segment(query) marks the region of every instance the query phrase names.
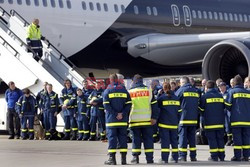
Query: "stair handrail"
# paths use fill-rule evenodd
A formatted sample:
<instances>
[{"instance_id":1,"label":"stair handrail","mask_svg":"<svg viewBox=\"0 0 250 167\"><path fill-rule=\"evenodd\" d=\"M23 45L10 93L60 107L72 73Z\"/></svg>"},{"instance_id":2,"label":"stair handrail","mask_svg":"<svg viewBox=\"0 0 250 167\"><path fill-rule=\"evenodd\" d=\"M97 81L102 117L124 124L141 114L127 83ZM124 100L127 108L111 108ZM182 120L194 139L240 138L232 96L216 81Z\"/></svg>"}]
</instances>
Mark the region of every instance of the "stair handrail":
<instances>
[{"instance_id":1,"label":"stair handrail","mask_svg":"<svg viewBox=\"0 0 250 167\"><path fill-rule=\"evenodd\" d=\"M2 15L3 17L5 13L6 14L10 17L10 15L5 9L0 6L0 10L2 11Z\"/></svg>"}]
</instances>

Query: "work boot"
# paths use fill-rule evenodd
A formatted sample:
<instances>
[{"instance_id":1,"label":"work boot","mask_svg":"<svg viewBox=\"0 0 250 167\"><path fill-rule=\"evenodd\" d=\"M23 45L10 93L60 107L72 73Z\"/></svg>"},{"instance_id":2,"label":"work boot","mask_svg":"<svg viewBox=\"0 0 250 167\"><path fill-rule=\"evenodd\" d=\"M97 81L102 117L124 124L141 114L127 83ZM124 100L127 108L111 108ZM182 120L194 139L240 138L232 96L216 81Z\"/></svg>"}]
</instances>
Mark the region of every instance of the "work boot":
<instances>
[{"instance_id":1,"label":"work boot","mask_svg":"<svg viewBox=\"0 0 250 167\"><path fill-rule=\"evenodd\" d=\"M132 164L139 164L139 155L134 155L132 160L131 161Z\"/></svg>"},{"instance_id":2,"label":"work boot","mask_svg":"<svg viewBox=\"0 0 250 167\"><path fill-rule=\"evenodd\" d=\"M10 135L8 139L14 139L14 135L11 135L11 137Z\"/></svg>"},{"instance_id":3,"label":"work boot","mask_svg":"<svg viewBox=\"0 0 250 167\"><path fill-rule=\"evenodd\" d=\"M122 165L126 165L127 164L126 159L126 157L127 153L123 152L121 154L121 163Z\"/></svg>"},{"instance_id":4,"label":"work boot","mask_svg":"<svg viewBox=\"0 0 250 167\"><path fill-rule=\"evenodd\" d=\"M89 141L95 141L96 140L96 136L91 135L89 139Z\"/></svg>"},{"instance_id":5,"label":"work boot","mask_svg":"<svg viewBox=\"0 0 250 167\"><path fill-rule=\"evenodd\" d=\"M249 160L249 158L247 157L242 157L241 160L242 161L248 162Z\"/></svg>"},{"instance_id":6,"label":"work boot","mask_svg":"<svg viewBox=\"0 0 250 167\"><path fill-rule=\"evenodd\" d=\"M236 161L237 162L241 161L241 158L238 158L234 156L234 157L231 158L231 161Z\"/></svg>"},{"instance_id":7,"label":"work boot","mask_svg":"<svg viewBox=\"0 0 250 167\"><path fill-rule=\"evenodd\" d=\"M167 164L168 162L169 161L165 161L162 159L161 158L158 162L158 164Z\"/></svg>"},{"instance_id":8,"label":"work boot","mask_svg":"<svg viewBox=\"0 0 250 167\"><path fill-rule=\"evenodd\" d=\"M196 157L192 157L189 159L193 162L197 161L197 158Z\"/></svg>"},{"instance_id":9,"label":"work boot","mask_svg":"<svg viewBox=\"0 0 250 167\"><path fill-rule=\"evenodd\" d=\"M228 140L227 141L226 146L230 146L234 143L233 142L232 136L228 136Z\"/></svg>"},{"instance_id":10,"label":"work boot","mask_svg":"<svg viewBox=\"0 0 250 167\"><path fill-rule=\"evenodd\" d=\"M16 139L20 139L20 135L18 135L17 134Z\"/></svg>"},{"instance_id":11,"label":"work boot","mask_svg":"<svg viewBox=\"0 0 250 167\"><path fill-rule=\"evenodd\" d=\"M110 154L109 155L109 159L103 163L106 165L116 165L116 158L114 153Z\"/></svg>"},{"instance_id":12,"label":"work boot","mask_svg":"<svg viewBox=\"0 0 250 167\"><path fill-rule=\"evenodd\" d=\"M208 161L218 161L218 158L214 158L210 157L209 156Z\"/></svg>"},{"instance_id":13,"label":"work boot","mask_svg":"<svg viewBox=\"0 0 250 167\"><path fill-rule=\"evenodd\" d=\"M69 135L65 135L62 139L63 140L70 140L70 136Z\"/></svg>"},{"instance_id":14,"label":"work boot","mask_svg":"<svg viewBox=\"0 0 250 167\"><path fill-rule=\"evenodd\" d=\"M179 157L178 160L180 162L186 162L187 160L187 158L185 157Z\"/></svg>"}]
</instances>

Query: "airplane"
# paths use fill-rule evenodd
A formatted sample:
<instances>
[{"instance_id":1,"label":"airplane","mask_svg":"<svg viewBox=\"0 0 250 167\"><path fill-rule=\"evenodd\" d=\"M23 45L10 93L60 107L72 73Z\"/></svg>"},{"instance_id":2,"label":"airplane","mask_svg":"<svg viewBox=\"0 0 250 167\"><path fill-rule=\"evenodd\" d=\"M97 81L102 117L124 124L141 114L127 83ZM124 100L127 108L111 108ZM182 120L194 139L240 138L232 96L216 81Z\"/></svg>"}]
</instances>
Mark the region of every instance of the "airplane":
<instances>
[{"instance_id":1,"label":"airplane","mask_svg":"<svg viewBox=\"0 0 250 167\"><path fill-rule=\"evenodd\" d=\"M235 75L239 74L243 77L248 76L250 64L250 13L249 9L250 3L248 0L164 0L49 0L0 0L0 6L9 11L13 9L18 12L21 16L30 22L35 18L39 18L43 35L53 44L71 61L85 72L95 70L104 71L105 75L114 71L124 74L127 77L131 77L137 73L147 77L152 76L169 75L202 74L205 79L214 79L221 78L227 82Z\"/></svg>"}]
</instances>

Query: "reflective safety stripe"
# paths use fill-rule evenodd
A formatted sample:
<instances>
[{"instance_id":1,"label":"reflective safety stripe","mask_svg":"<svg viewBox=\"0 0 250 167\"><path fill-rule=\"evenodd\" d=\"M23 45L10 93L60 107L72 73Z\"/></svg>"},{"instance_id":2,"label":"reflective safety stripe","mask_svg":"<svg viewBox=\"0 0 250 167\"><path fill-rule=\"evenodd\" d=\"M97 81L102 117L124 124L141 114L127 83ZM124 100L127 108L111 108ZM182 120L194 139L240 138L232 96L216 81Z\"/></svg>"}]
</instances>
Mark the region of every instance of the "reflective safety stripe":
<instances>
[{"instance_id":1,"label":"reflective safety stripe","mask_svg":"<svg viewBox=\"0 0 250 167\"><path fill-rule=\"evenodd\" d=\"M236 126L241 125L246 126L250 126L250 122L233 122L232 121L231 126Z\"/></svg>"},{"instance_id":2,"label":"reflective safety stripe","mask_svg":"<svg viewBox=\"0 0 250 167\"><path fill-rule=\"evenodd\" d=\"M91 132L90 135L96 135L96 133L95 132Z\"/></svg>"},{"instance_id":3,"label":"reflective safety stripe","mask_svg":"<svg viewBox=\"0 0 250 167\"><path fill-rule=\"evenodd\" d=\"M195 97L199 98L199 94L194 92L184 92L183 95L185 97Z\"/></svg>"},{"instance_id":4,"label":"reflective safety stripe","mask_svg":"<svg viewBox=\"0 0 250 167\"><path fill-rule=\"evenodd\" d=\"M39 49L43 47L40 46L38 47L29 47L32 49Z\"/></svg>"},{"instance_id":5,"label":"reflective safety stripe","mask_svg":"<svg viewBox=\"0 0 250 167\"><path fill-rule=\"evenodd\" d=\"M27 132L29 130L25 129L21 129L22 132Z\"/></svg>"},{"instance_id":6,"label":"reflective safety stripe","mask_svg":"<svg viewBox=\"0 0 250 167\"><path fill-rule=\"evenodd\" d=\"M111 123L106 123L106 127L110 127L121 126L126 126L129 124L126 122L115 122Z\"/></svg>"},{"instance_id":7,"label":"reflective safety stripe","mask_svg":"<svg viewBox=\"0 0 250 167\"><path fill-rule=\"evenodd\" d=\"M102 107L100 107L97 109L104 110L104 108Z\"/></svg>"},{"instance_id":8,"label":"reflective safety stripe","mask_svg":"<svg viewBox=\"0 0 250 167\"><path fill-rule=\"evenodd\" d=\"M203 108L199 107L198 107L201 111L205 111Z\"/></svg>"},{"instance_id":9,"label":"reflective safety stripe","mask_svg":"<svg viewBox=\"0 0 250 167\"><path fill-rule=\"evenodd\" d=\"M242 146L234 146L234 149L242 149Z\"/></svg>"},{"instance_id":10,"label":"reflective safety stripe","mask_svg":"<svg viewBox=\"0 0 250 167\"><path fill-rule=\"evenodd\" d=\"M210 153L213 153L218 152L218 148L214 149L210 149Z\"/></svg>"},{"instance_id":11,"label":"reflective safety stripe","mask_svg":"<svg viewBox=\"0 0 250 167\"><path fill-rule=\"evenodd\" d=\"M127 94L125 93L111 93L107 95L109 96L107 97L112 98L127 98Z\"/></svg>"},{"instance_id":12,"label":"reflective safety stripe","mask_svg":"<svg viewBox=\"0 0 250 167\"><path fill-rule=\"evenodd\" d=\"M180 121L180 124L197 124L198 121L196 120L184 120Z\"/></svg>"},{"instance_id":13,"label":"reflective safety stripe","mask_svg":"<svg viewBox=\"0 0 250 167\"><path fill-rule=\"evenodd\" d=\"M127 149L119 149L120 152L127 152L129 150Z\"/></svg>"},{"instance_id":14,"label":"reflective safety stripe","mask_svg":"<svg viewBox=\"0 0 250 167\"><path fill-rule=\"evenodd\" d=\"M169 105L173 105L180 106L180 101L170 100L165 100L167 101L162 101L162 105L164 106Z\"/></svg>"},{"instance_id":15,"label":"reflective safety stripe","mask_svg":"<svg viewBox=\"0 0 250 167\"><path fill-rule=\"evenodd\" d=\"M21 104L17 102L16 104L20 106L21 106Z\"/></svg>"},{"instance_id":16,"label":"reflective safety stripe","mask_svg":"<svg viewBox=\"0 0 250 167\"><path fill-rule=\"evenodd\" d=\"M155 101L151 102L151 104L156 104L157 102L158 101Z\"/></svg>"},{"instance_id":17,"label":"reflective safety stripe","mask_svg":"<svg viewBox=\"0 0 250 167\"><path fill-rule=\"evenodd\" d=\"M81 104L85 104L86 102L85 101L81 101Z\"/></svg>"},{"instance_id":18,"label":"reflective safety stripe","mask_svg":"<svg viewBox=\"0 0 250 167\"><path fill-rule=\"evenodd\" d=\"M49 136L51 134L48 132L46 132L46 136Z\"/></svg>"},{"instance_id":19,"label":"reflective safety stripe","mask_svg":"<svg viewBox=\"0 0 250 167\"><path fill-rule=\"evenodd\" d=\"M109 104L111 102L107 101L105 102L102 103L104 104Z\"/></svg>"},{"instance_id":20,"label":"reflective safety stripe","mask_svg":"<svg viewBox=\"0 0 250 167\"><path fill-rule=\"evenodd\" d=\"M171 125L163 124L159 123L158 126L162 128L173 129L177 129L179 127L176 125Z\"/></svg>"},{"instance_id":21,"label":"reflective safety stripe","mask_svg":"<svg viewBox=\"0 0 250 167\"><path fill-rule=\"evenodd\" d=\"M34 129L29 129L29 132L34 132Z\"/></svg>"},{"instance_id":22,"label":"reflective safety stripe","mask_svg":"<svg viewBox=\"0 0 250 167\"><path fill-rule=\"evenodd\" d=\"M142 126L146 126L151 125L151 122L141 122L137 123L130 123L129 126L130 127Z\"/></svg>"},{"instance_id":23,"label":"reflective safety stripe","mask_svg":"<svg viewBox=\"0 0 250 167\"><path fill-rule=\"evenodd\" d=\"M161 151L162 152L170 152L170 149L166 148L162 148Z\"/></svg>"},{"instance_id":24,"label":"reflective safety stripe","mask_svg":"<svg viewBox=\"0 0 250 167\"><path fill-rule=\"evenodd\" d=\"M228 137L233 135L231 133L226 135L228 136Z\"/></svg>"},{"instance_id":25,"label":"reflective safety stripe","mask_svg":"<svg viewBox=\"0 0 250 167\"><path fill-rule=\"evenodd\" d=\"M101 133L100 132L101 136L105 136L105 133Z\"/></svg>"},{"instance_id":26,"label":"reflective safety stripe","mask_svg":"<svg viewBox=\"0 0 250 167\"><path fill-rule=\"evenodd\" d=\"M230 106L232 106L232 104L225 102L225 105Z\"/></svg>"},{"instance_id":27,"label":"reflective safety stripe","mask_svg":"<svg viewBox=\"0 0 250 167\"><path fill-rule=\"evenodd\" d=\"M111 153L116 153L116 149L108 149L108 152Z\"/></svg>"},{"instance_id":28,"label":"reflective safety stripe","mask_svg":"<svg viewBox=\"0 0 250 167\"><path fill-rule=\"evenodd\" d=\"M153 152L155 151L152 149L144 149L145 154L146 153Z\"/></svg>"},{"instance_id":29,"label":"reflective safety stripe","mask_svg":"<svg viewBox=\"0 0 250 167\"><path fill-rule=\"evenodd\" d=\"M218 152L225 152L225 149L224 148L220 148L219 147Z\"/></svg>"},{"instance_id":30,"label":"reflective safety stripe","mask_svg":"<svg viewBox=\"0 0 250 167\"><path fill-rule=\"evenodd\" d=\"M174 148L176 149L172 149L172 152L178 152L178 148Z\"/></svg>"},{"instance_id":31,"label":"reflective safety stripe","mask_svg":"<svg viewBox=\"0 0 250 167\"><path fill-rule=\"evenodd\" d=\"M86 107L90 107L92 105L86 105Z\"/></svg>"},{"instance_id":32,"label":"reflective safety stripe","mask_svg":"<svg viewBox=\"0 0 250 167\"><path fill-rule=\"evenodd\" d=\"M250 94L248 93L235 93L234 95L233 93L233 98L250 98Z\"/></svg>"},{"instance_id":33,"label":"reflective safety stripe","mask_svg":"<svg viewBox=\"0 0 250 167\"><path fill-rule=\"evenodd\" d=\"M55 108L57 106L55 105L51 105L51 108Z\"/></svg>"},{"instance_id":34,"label":"reflective safety stripe","mask_svg":"<svg viewBox=\"0 0 250 167\"><path fill-rule=\"evenodd\" d=\"M250 145L245 145L241 147L244 149L250 149Z\"/></svg>"},{"instance_id":35,"label":"reflective safety stripe","mask_svg":"<svg viewBox=\"0 0 250 167\"><path fill-rule=\"evenodd\" d=\"M69 129L65 129L65 132L70 132L72 130Z\"/></svg>"},{"instance_id":36,"label":"reflective safety stripe","mask_svg":"<svg viewBox=\"0 0 250 167\"><path fill-rule=\"evenodd\" d=\"M191 151L196 151L196 147L192 147L188 149Z\"/></svg>"},{"instance_id":37,"label":"reflective safety stripe","mask_svg":"<svg viewBox=\"0 0 250 167\"><path fill-rule=\"evenodd\" d=\"M77 128L72 128L73 131L77 131L79 129Z\"/></svg>"},{"instance_id":38,"label":"reflective safety stripe","mask_svg":"<svg viewBox=\"0 0 250 167\"><path fill-rule=\"evenodd\" d=\"M87 134L91 132L88 130L83 132L85 133L83 134Z\"/></svg>"},{"instance_id":39,"label":"reflective safety stripe","mask_svg":"<svg viewBox=\"0 0 250 167\"><path fill-rule=\"evenodd\" d=\"M187 148L179 148L179 151L183 152L187 152Z\"/></svg>"},{"instance_id":40,"label":"reflective safety stripe","mask_svg":"<svg viewBox=\"0 0 250 167\"><path fill-rule=\"evenodd\" d=\"M84 133L84 131L82 130L77 131L80 133Z\"/></svg>"},{"instance_id":41,"label":"reflective safety stripe","mask_svg":"<svg viewBox=\"0 0 250 167\"><path fill-rule=\"evenodd\" d=\"M132 149L132 152L141 152L141 149Z\"/></svg>"},{"instance_id":42,"label":"reflective safety stripe","mask_svg":"<svg viewBox=\"0 0 250 167\"><path fill-rule=\"evenodd\" d=\"M22 101L22 103L25 103L27 101Z\"/></svg>"},{"instance_id":43,"label":"reflective safety stripe","mask_svg":"<svg viewBox=\"0 0 250 167\"><path fill-rule=\"evenodd\" d=\"M211 129L224 128L224 125L207 125L203 127L206 129Z\"/></svg>"},{"instance_id":44,"label":"reflective safety stripe","mask_svg":"<svg viewBox=\"0 0 250 167\"><path fill-rule=\"evenodd\" d=\"M224 99L222 98L208 98L207 100L206 98L206 103L224 103Z\"/></svg>"},{"instance_id":45,"label":"reflective safety stripe","mask_svg":"<svg viewBox=\"0 0 250 167\"><path fill-rule=\"evenodd\" d=\"M128 101L124 104L131 104L132 102L133 101Z\"/></svg>"},{"instance_id":46,"label":"reflective safety stripe","mask_svg":"<svg viewBox=\"0 0 250 167\"><path fill-rule=\"evenodd\" d=\"M81 112L81 115L86 115L86 113L85 112Z\"/></svg>"},{"instance_id":47,"label":"reflective safety stripe","mask_svg":"<svg viewBox=\"0 0 250 167\"><path fill-rule=\"evenodd\" d=\"M178 111L178 112L182 112L182 109L181 109L179 110Z\"/></svg>"},{"instance_id":48,"label":"reflective safety stripe","mask_svg":"<svg viewBox=\"0 0 250 167\"><path fill-rule=\"evenodd\" d=\"M157 134L153 134L153 137L157 137Z\"/></svg>"}]
</instances>

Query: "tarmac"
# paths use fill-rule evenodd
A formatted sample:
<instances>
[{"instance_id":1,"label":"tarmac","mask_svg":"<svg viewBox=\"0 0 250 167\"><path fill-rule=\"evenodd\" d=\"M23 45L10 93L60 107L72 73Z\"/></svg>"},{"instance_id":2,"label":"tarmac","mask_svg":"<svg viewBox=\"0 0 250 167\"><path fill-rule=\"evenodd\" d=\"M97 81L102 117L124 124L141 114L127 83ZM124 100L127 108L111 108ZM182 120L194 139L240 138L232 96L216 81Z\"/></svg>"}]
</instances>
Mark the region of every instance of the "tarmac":
<instances>
[{"instance_id":1,"label":"tarmac","mask_svg":"<svg viewBox=\"0 0 250 167\"><path fill-rule=\"evenodd\" d=\"M34 140L33 141L27 140L8 140L7 137L9 136L0 136L0 167L91 167L91 166L95 167L104 166L104 161L108 159L107 152L107 143L103 143L99 141L56 141ZM229 161L233 154L233 148L230 146L226 148L226 155L225 162L208 162L207 159L209 156L209 150L207 145L197 146L197 162L191 162L189 161L176 164L170 161L166 166L210 166L250 166L250 162L233 162ZM140 164L134 165L129 164L130 160L132 159L131 150L131 144L129 144L129 149L127 159L129 165L127 166L163 166L156 163L160 158L160 144L155 144L155 149L154 156L155 164L149 165L146 164L144 153L140 156ZM117 153L117 162L120 166L120 154Z\"/></svg>"}]
</instances>

